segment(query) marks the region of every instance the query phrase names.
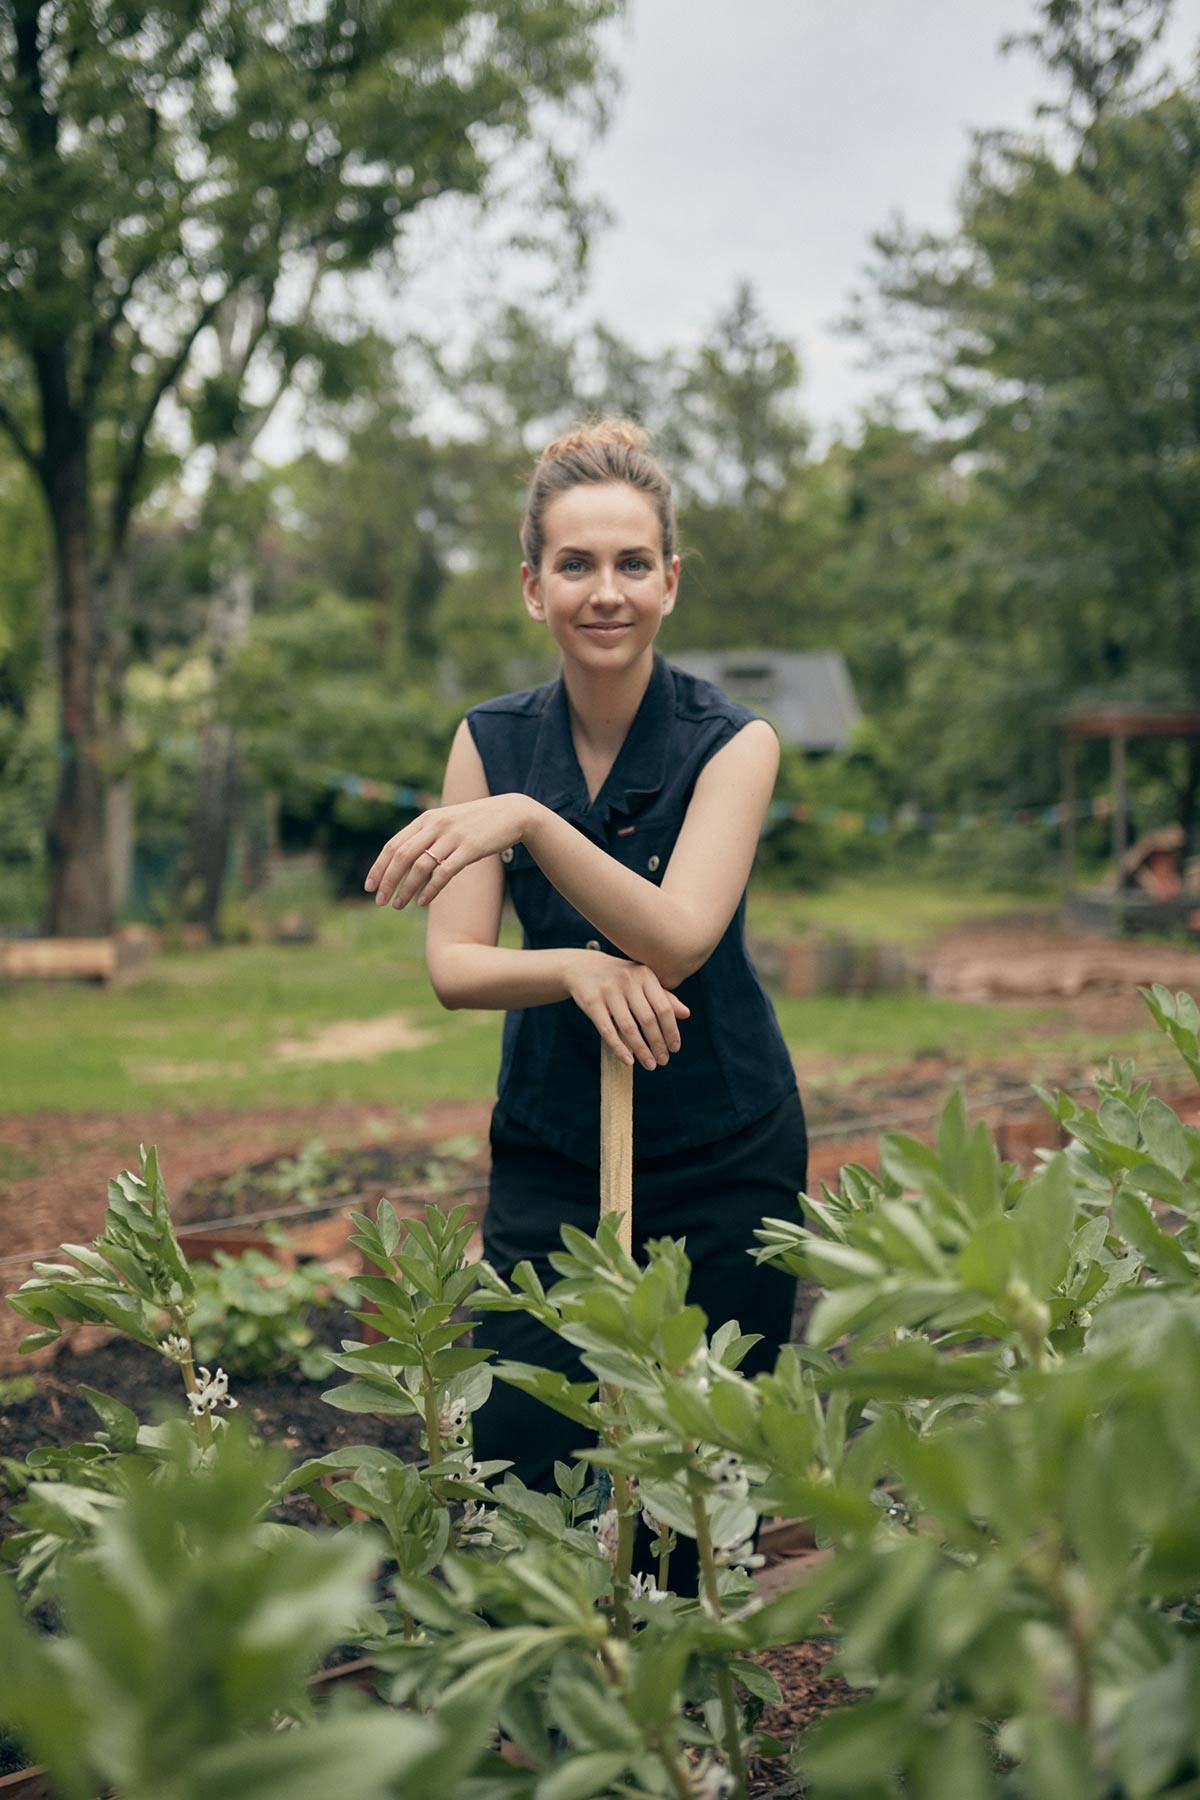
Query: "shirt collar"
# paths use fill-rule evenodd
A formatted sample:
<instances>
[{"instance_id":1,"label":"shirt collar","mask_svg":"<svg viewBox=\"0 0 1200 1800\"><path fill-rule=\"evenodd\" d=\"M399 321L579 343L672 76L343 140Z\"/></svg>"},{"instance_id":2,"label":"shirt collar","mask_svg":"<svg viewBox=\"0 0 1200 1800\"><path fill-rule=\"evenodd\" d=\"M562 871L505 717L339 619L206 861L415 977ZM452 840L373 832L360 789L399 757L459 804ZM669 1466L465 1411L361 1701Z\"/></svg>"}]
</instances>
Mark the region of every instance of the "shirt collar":
<instances>
[{"instance_id":1,"label":"shirt collar","mask_svg":"<svg viewBox=\"0 0 1200 1800\"><path fill-rule=\"evenodd\" d=\"M659 790L664 783L675 705L674 677L666 658L654 647L650 679L614 763L594 803L590 801L570 730L569 699L562 673L550 685L533 750L526 791L555 812L587 814L613 809L626 813L636 810L638 802Z\"/></svg>"}]
</instances>

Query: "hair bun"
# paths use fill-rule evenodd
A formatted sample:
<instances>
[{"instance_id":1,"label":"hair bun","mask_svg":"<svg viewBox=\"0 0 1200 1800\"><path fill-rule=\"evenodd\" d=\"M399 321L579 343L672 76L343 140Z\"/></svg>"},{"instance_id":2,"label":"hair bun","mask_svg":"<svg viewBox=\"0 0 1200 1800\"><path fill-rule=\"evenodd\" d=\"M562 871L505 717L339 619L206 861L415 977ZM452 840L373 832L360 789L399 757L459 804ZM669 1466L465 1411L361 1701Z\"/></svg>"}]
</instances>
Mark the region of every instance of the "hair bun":
<instances>
[{"instance_id":1,"label":"hair bun","mask_svg":"<svg viewBox=\"0 0 1200 1800\"><path fill-rule=\"evenodd\" d=\"M650 440L649 433L635 421L627 418L606 418L582 423L548 443L538 461L547 462L596 448L619 445L629 450L645 452L649 450Z\"/></svg>"},{"instance_id":2,"label":"hair bun","mask_svg":"<svg viewBox=\"0 0 1200 1800\"><path fill-rule=\"evenodd\" d=\"M580 484L624 483L646 494L653 504L661 527L664 564L670 564L675 552L677 528L670 481L649 448L649 433L630 418L593 418L582 421L547 445L532 468L520 538L529 569L539 571L545 542L543 521L546 508L557 496Z\"/></svg>"}]
</instances>

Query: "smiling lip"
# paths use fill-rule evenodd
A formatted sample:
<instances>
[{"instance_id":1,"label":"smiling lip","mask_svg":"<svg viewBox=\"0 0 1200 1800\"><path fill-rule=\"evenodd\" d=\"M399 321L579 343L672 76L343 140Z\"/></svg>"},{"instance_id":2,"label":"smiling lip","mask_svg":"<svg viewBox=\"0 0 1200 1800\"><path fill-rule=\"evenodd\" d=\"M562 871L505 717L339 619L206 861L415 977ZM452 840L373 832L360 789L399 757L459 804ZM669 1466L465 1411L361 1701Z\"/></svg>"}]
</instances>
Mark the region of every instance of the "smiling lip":
<instances>
[{"instance_id":1,"label":"smiling lip","mask_svg":"<svg viewBox=\"0 0 1200 1800\"><path fill-rule=\"evenodd\" d=\"M610 624L592 623L584 624L582 628L591 631L597 632L603 635L614 634L628 628L631 623L627 621Z\"/></svg>"}]
</instances>

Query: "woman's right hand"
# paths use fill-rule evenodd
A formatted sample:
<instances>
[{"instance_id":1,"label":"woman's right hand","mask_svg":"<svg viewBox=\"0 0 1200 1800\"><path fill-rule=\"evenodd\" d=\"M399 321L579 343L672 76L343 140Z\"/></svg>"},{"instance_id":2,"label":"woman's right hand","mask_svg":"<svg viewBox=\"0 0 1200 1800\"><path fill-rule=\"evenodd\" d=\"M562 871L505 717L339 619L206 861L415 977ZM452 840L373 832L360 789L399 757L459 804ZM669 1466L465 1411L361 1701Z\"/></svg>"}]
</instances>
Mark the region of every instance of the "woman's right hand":
<instances>
[{"instance_id":1,"label":"woman's right hand","mask_svg":"<svg viewBox=\"0 0 1200 1800\"><path fill-rule=\"evenodd\" d=\"M682 1047L677 1019L690 1016L690 1007L664 986L649 966L589 949L572 949L567 959L567 983L570 996L596 1026L601 1038L626 1062L640 1061L648 1070L666 1064L669 1055Z\"/></svg>"}]
</instances>

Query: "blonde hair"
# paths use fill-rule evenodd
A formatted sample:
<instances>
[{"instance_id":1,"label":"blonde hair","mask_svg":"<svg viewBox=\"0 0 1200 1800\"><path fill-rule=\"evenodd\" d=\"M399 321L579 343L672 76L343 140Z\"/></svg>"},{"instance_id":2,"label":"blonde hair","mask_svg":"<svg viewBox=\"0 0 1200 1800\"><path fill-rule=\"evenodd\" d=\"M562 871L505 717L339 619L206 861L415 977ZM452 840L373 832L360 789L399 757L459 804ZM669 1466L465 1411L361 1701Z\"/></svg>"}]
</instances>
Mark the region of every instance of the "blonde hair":
<instances>
[{"instance_id":1,"label":"blonde hair","mask_svg":"<svg viewBox=\"0 0 1200 1800\"><path fill-rule=\"evenodd\" d=\"M521 535L525 560L532 572L538 573L544 548L544 513L552 498L582 483L624 482L647 494L654 504L660 522L664 564L675 555L677 531L675 509L670 480L649 449L649 434L633 420L612 418L585 422L550 442L541 453L530 478Z\"/></svg>"}]
</instances>

